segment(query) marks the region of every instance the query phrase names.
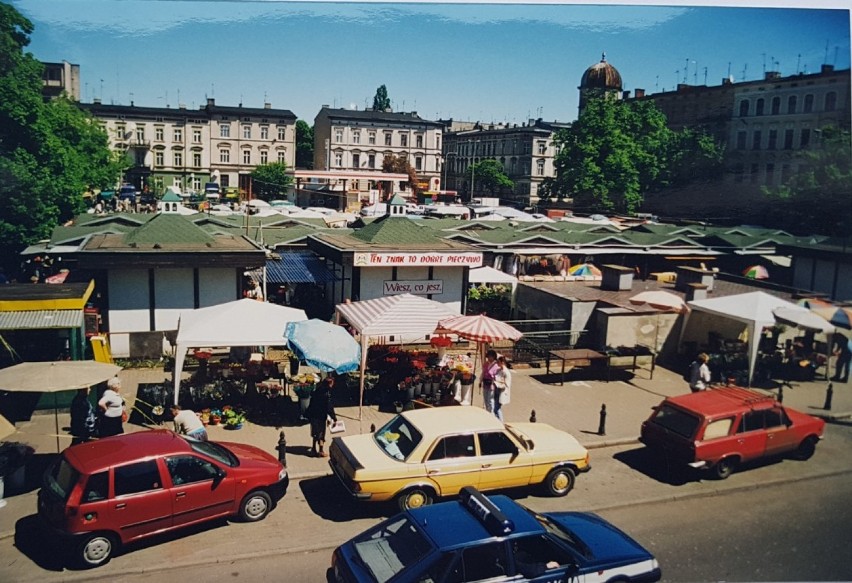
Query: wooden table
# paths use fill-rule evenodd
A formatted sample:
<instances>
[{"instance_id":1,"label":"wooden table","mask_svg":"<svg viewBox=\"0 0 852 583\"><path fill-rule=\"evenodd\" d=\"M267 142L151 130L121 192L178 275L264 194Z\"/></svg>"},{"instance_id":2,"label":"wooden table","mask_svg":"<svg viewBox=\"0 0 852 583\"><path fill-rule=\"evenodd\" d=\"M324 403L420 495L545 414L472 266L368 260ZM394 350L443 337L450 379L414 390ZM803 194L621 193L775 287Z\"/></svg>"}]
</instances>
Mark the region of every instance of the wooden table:
<instances>
[{"instance_id":1,"label":"wooden table","mask_svg":"<svg viewBox=\"0 0 852 583\"><path fill-rule=\"evenodd\" d=\"M560 385L564 385L564 376L566 365L573 367L584 367L591 366L594 361L606 360L608 369L609 355L588 349L563 349L550 351L546 361L546 368L547 374L550 374L550 359L562 360L562 364L560 376Z\"/></svg>"}]
</instances>

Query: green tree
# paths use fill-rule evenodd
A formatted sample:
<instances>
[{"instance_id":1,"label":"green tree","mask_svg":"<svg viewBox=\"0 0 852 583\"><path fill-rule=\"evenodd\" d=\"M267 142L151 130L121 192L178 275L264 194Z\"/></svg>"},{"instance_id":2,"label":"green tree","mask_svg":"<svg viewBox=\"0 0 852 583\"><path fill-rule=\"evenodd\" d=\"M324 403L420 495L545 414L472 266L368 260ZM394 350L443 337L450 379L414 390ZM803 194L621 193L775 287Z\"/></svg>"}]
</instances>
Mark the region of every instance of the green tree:
<instances>
[{"instance_id":1,"label":"green tree","mask_svg":"<svg viewBox=\"0 0 852 583\"><path fill-rule=\"evenodd\" d=\"M314 153L314 129L306 122L302 120L297 120L296 125L296 158L295 162L297 168L314 169L314 163L313 159Z\"/></svg>"},{"instance_id":2,"label":"green tree","mask_svg":"<svg viewBox=\"0 0 852 583\"><path fill-rule=\"evenodd\" d=\"M575 207L590 211L611 212L632 212L638 209L646 192L711 176L721 168L722 152L712 139L699 131L691 130L676 132L667 128L665 115L650 101L629 102L599 98L589 100L577 121L569 128L558 132L554 139L559 151L555 158L556 177L544 181L544 198L573 198Z\"/></svg>"},{"instance_id":3,"label":"green tree","mask_svg":"<svg viewBox=\"0 0 852 583\"><path fill-rule=\"evenodd\" d=\"M287 190L293 181L293 177L287 173L287 167L285 163L281 162L275 162L258 166L251 172L252 180L252 193L254 197L267 201L279 198L286 194Z\"/></svg>"},{"instance_id":4,"label":"green tree","mask_svg":"<svg viewBox=\"0 0 852 583\"><path fill-rule=\"evenodd\" d=\"M408 183L415 195L418 193L418 178L415 170L408 161L407 157L401 156L389 155L384 157L382 164L382 172L387 173L408 174ZM386 199L393 195L391 191L392 185L392 181L385 181L385 188L384 188Z\"/></svg>"},{"instance_id":5,"label":"green tree","mask_svg":"<svg viewBox=\"0 0 852 583\"><path fill-rule=\"evenodd\" d=\"M40 239L47 238L55 226L70 219L85 208L83 193L90 188L104 188L114 185L125 167L123 161L110 151L107 136L96 121L65 97L45 102L42 96L42 77L43 65L23 49L29 44L33 25L9 4L0 3L0 260L7 269L19 263L17 256L24 247Z\"/></svg>"},{"instance_id":6,"label":"green tree","mask_svg":"<svg viewBox=\"0 0 852 583\"><path fill-rule=\"evenodd\" d=\"M384 84L377 88L373 101L373 111L385 111L391 109L391 103L388 95L386 86Z\"/></svg>"},{"instance_id":7,"label":"green tree","mask_svg":"<svg viewBox=\"0 0 852 583\"><path fill-rule=\"evenodd\" d=\"M770 204L766 219L770 225L779 227L801 234L819 234L848 237L848 226L852 211L852 139L849 131L832 126L826 126L819 131L820 143L817 147L803 152L803 164L800 171L789 178L783 185L773 188L764 187L763 191Z\"/></svg>"},{"instance_id":8,"label":"green tree","mask_svg":"<svg viewBox=\"0 0 852 583\"><path fill-rule=\"evenodd\" d=\"M513 181L505 174L503 166L500 162L495 159L485 159L470 166L469 170L474 186L478 186L490 192L492 196L499 194L500 190L506 188L511 189L514 185Z\"/></svg>"}]
</instances>

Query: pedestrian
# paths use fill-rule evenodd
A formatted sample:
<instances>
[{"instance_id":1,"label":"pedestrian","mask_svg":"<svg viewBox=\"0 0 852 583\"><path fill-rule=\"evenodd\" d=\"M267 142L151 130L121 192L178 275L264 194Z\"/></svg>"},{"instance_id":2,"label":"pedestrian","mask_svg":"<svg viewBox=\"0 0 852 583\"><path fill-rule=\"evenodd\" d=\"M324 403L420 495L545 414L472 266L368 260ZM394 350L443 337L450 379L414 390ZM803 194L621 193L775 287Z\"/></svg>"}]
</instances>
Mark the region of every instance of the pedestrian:
<instances>
[{"instance_id":1,"label":"pedestrian","mask_svg":"<svg viewBox=\"0 0 852 583\"><path fill-rule=\"evenodd\" d=\"M833 353L836 358L836 363L835 374L831 380L844 383L848 381L850 369L850 363L852 363L852 340L839 333L834 334L834 348Z\"/></svg>"},{"instance_id":2,"label":"pedestrian","mask_svg":"<svg viewBox=\"0 0 852 583\"><path fill-rule=\"evenodd\" d=\"M124 433L123 422L126 421L126 414L125 402L120 394L121 386L121 380L117 377L113 377L107 381L107 387L98 403L101 412L101 416L99 426L99 437L106 437Z\"/></svg>"},{"instance_id":3,"label":"pedestrian","mask_svg":"<svg viewBox=\"0 0 852 583\"><path fill-rule=\"evenodd\" d=\"M187 409L183 409L176 404L171 406L171 411L173 418L175 432L186 435L199 441L208 441L208 435L203 423L194 411Z\"/></svg>"},{"instance_id":4,"label":"pedestrian","mask_svg":"<svg viewBox=\"0 0 852 583\"><path fill-rule=\"evenodd\" d=\"M499 420L504 421L503 412L503 406L510 403L512 376L507 360L503 355L498 355L497 360L498 369L494 381L495 390L494 403L494 413Z\"/></svg>"},{"instance_id":5,"label":"pedestrian","mask_svg":"<svg viewBox=\"0 0 852 583\"><path fill-rule=\"evenodd\" d=\"M711 373L708 365L709 357L706 353L700 353L697 357L690 365L689 385L692 392L695 392L706 389L711 380Z\"/></svg>"},{"instance_id":6,"label":"pedestrian","mask_svg":"<svg viewBox=\"0 0 852 583\"><path fill-rule=\"evenodd\" d=\"M89 398L90 389L88 387L79 389L73 399L70 406L70 431L73 437L72 444L84 443L96 436L96 428L97 420L94 406Z\"/></svg>"},{"instance_id":7,"label":"pedestrian","mask_svg":"<svg viewBox=\"0 0 852 583\"><path fill-rule=\"evenodd\" d=\"M495 413L494 408L494 379L499 367L497 363L497 355L495 350L491 349L486 352L485 359L483 366L482 378L480 380L480 386L483 392L484 408L490 413Z\"/></svg>"},{"instance_id":8,"label":"pedestrian","mask_svg":"<svg viewBox=\"0 0 852 583\"><path fill-rule=\"evenodd\" d=\"M245 297L248 298L254 299L259 301L263 301L263 294L260 288L254 280L249 279L247 283L248 287L245 293Z\"/></svg>"},{"instance_id":9,"label":"pedestrian","mask_svg":"<svg viewBox=\"0 0 852 583\"><path fill-rule=\"evenodd\" d=\"M311 396L310 403L306 409L305 414L309 421L312 441L311 455L315 457L327 457L328 455L324 450L328 420L337 421L337 417L332 402L331 392L335 383L334 377L328 376L319 383Z\"/></svg>"}]
</instances>

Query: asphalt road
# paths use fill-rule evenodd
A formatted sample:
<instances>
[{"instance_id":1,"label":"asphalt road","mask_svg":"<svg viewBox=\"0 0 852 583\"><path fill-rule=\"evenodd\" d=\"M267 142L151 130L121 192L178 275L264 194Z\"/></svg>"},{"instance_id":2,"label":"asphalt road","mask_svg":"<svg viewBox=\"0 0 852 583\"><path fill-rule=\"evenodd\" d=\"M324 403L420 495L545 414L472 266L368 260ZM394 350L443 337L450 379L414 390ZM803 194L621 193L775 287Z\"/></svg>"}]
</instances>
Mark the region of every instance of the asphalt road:
<instances>
[{"instance_id":1,"label":"asphalt road","mask_svg":"<svg viewBox=\"0 0 852 583\"><path fill-rule=\"evenodd\" d=\"M846 535L838 540L848 541L852 522L838 508L849 500L849 490L833 486L848 479L852 469L852 426L836 424L827 427L827 436L810 461L782 460L739 472L724 481L693 479L656 462L637 444L592 450L592 471L579 477L574 491L564 498L550 498L525 490L508 493L536 511L595 510L612 520L676 567L674 580L815 580L806 573L786 577L795 555L785 556L782 549L808 549L797 540L803 537L818 548L831 548L828 543L846 528ZM162 577L199 576L211 581L239 578L296 581L321 580L332 548L394 512L391 506L353 504L331 476L293 482L287 496L266 520L257 524L217 523L138 546L93 572L64 570L56 548L51 548L38 531L34 514L18 521L15 537L0 538L0 581L86 581L119 578L123 581L147 581ZM727 548L748 548L760 531L765 552L735 553L754 563L746 575L738 566L731 577L714 565L728 556ZM787 514L804 506L804 498L823 500L810 507L810 523L805 516L788 519ZM809 525L794 542L789 535L799 521ZM740 511L731 513L728 501L751 495L751 502L734 504ZM837 520L836 531L823 534L822 523ZM820 556L813 550L796 551L807 558ZM844 577L825 577L836 580L852 580L852 571ZM704 566L708 549L716 559ZM771 569L780 563L782 578ZM820 481L838 475L838 481ZM819 482L832 487L811 487ZM705 511L703 522L695 517ZM773 511L761 513L765 505Z\"/></svg>"}]
</instances>

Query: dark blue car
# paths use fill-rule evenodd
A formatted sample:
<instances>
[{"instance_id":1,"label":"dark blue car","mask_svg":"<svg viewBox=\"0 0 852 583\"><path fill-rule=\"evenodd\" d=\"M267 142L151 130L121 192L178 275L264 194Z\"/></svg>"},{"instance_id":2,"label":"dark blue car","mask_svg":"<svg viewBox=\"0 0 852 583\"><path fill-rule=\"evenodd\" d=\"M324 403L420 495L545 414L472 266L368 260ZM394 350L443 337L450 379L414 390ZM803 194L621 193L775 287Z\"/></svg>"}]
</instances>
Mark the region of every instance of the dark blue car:
<instances>
[{"instance_id":1,"label":"dark blue car","mask_svg":"<svg viewBox=\"0 0 852 583\"><path fill-rule=\"evenodd\" d=\"M503 495L487 497L471 487L464 487L457 501L442 503L403 512L368 530L335 549L328 577L330 581L350 583L375 582L415 582L458 583L475 581L596 582L655 582L661 578L660 568L654 556L625 533L595 514L580 512L535 513Z\"/></svg>"}]
</instances>

